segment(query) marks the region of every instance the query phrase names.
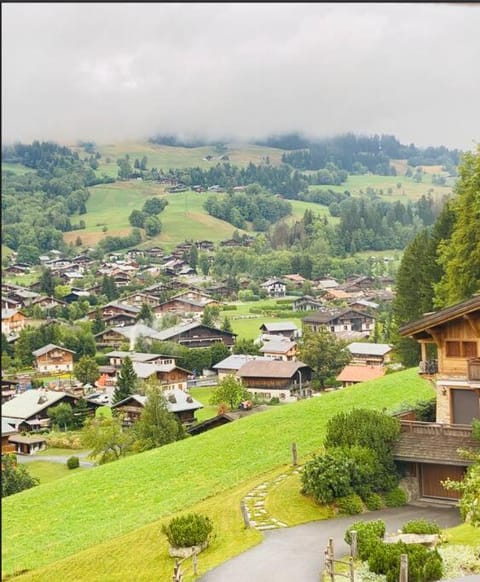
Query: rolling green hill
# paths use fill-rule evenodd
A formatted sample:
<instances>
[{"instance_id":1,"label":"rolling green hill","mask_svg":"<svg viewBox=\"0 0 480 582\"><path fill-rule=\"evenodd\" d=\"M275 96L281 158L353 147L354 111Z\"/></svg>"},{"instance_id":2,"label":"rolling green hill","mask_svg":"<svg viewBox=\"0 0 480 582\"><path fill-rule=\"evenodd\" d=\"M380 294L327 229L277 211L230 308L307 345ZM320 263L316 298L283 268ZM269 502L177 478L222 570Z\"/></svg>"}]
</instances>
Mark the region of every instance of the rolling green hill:
<instances>
[{"instance_id":1,"label":"rolling green hill","mask_svg":"<svg viewBox=\"0 0 480 582\"><path fill-rule=\"evenodd\" d=\"M300 457L304 458L321 448L327 420L335 413L357 407L394 410L401 404L433 397L433 391L429 383L419 377L415 369L386 376L381 379L329 393L293 404L275 407L261 414L251 416L194 437L87 471L70 475L56 481L25 491L2 500L2 557L4 574L35 569L51 564L50 576L41 580L54 580L55 561L112 540L181 510L187 509L202 500L212 497L217 506L222 504L224 495L229 489L290 462L290 444L296 441ZM128 560L129 549L124 558Z\"/></svg>"}]
</instances>

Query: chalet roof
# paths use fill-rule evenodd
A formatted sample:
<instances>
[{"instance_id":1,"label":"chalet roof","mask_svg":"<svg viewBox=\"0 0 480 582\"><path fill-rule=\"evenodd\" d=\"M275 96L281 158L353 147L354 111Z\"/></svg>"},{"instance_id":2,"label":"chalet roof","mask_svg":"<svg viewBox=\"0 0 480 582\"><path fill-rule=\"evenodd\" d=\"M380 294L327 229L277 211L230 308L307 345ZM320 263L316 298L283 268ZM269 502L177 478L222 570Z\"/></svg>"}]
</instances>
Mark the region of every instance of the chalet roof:
<instances>
[{"instance_id":1,"label":"chalet roof","mask_svg":"<svg viewBox=\"0 0 480 582\"><path fill-rule=\"evenodd\" d=\"M260 285L262 287L268 287L272 285L278 284L279 285L285 286L285 284L281 279L271 278L273 279L269 279Z\"/></svg>"},{"instance_id":2,"label":"chalet roof","mask_svg":"<svg viewBox=\"0 0 480 582\"><path fill-rule=\"evenodd\" d=\"M203 405L192 397L189 393L177 388L176 388L162 392L166 400L167 408L172 413L185 411L188 410L195 410L203 408ZM128 404L132 400L139 403L143 407L146 403L149 397L137 394L133 394L113 405L112 408L116 408L122 405ZM176 402L172 402L169 397L174 398Z\"/></svg>"},{"instance_id":3,"label":"chalet roof","mask_svg":"<svg viewBox=\"0 0 480 582\"><path fill-rule=\"evenodd\" d=\"M290 378L300 369L308 367L306 364L300 361L263 360L253 360L245 363L238 371L238 375L241 377L252 377L275 378Z\"/></svg>"},{"instance_id":4,"label":"chalet roof","mask_svg":"<svg viewBox=\"0 0 480 582\"><path fill-rule=\"evenodd\" d=\"M362 342L353 342L347 346L348 349L352 354L367 355L383 356L392 350L392 346L387 344L374 343Z\"/></svg>"},{"instance_id":5,"label":"chalet roof","mask_svg":"<svg viewBox=\"0 0 480 582\"><path fill-rule=\"evenodd\" d=\"M1 432L2 436L15 434L18 432L11 423L8 422L6 418L2 416L1 427ZM16 424L16 421L14 421L14 424Z\"/></svg>"},{"instance_id":6,"label":"chalet roof","mask_svg":"<svg viewBox=\"0 0 480 582\"><path fill-rule=\"evenodd\" d=\"M36 350L31 353L36 357L38 357L48 353L56 349L74 354L76 352L74 351L54 344L49 344L43 347Z\"/></svg>"},{"instance_id":7,"label":"chalet roof","mask_svg":"<svg viewBox=\"0 0 480 582\"><path fill-rule=\"evenodd\" d=\"M404 336L409 336L417 334L421 332L425 332L430 328L443 324L455 319L466 316L471 313L480 311L480 292L469 299L456 304L436 312L427 314L421 318L404 325L399 328L399 333Z\"/></svg>"},{"instance_id":8,"label":"chalet roof","mask_svg":"<svg viewBox=\"0 0 480 582\"><path fill-rule=\"evenodd\" d=\"M221 330L208 326L204 325L199 322L194 322L192 323L176 325L155 333L157 333L157 339L164 341L196 328L203 327L216 332L217 333L224 334L232 336L236 336L237 334Z\"/></svg>"},{"instance_id":9,"label":"chalet roof","mask_svg":"<svg viewBox=\"0 0 480 582\"><path fill-rule=\"evenodd\" d=\"M128 356L132 361L143 362L149 362L158 358L170 359L175 360L174 356L168 356L159 354L151 353L135 352L115 350L104 354L110 358L120 358L122 359Z\"/></svg>"},{"instance_id":10,"label":"chalet roof","mask_svg":"<svg viewBox=\"0 0 480 582\"><path fill-rule=\"evenodd\" d=\"M130 341L134 341L141 337L145 337L155 339L162 339L159 334L156 330L145 325L141 323L136 323L135 325L127 326L117 326L103 331L95 335L94 337L100 337L108 332L114 332L118 333L123 336Z\"/></svg>"},{"instance_id":11,"label":"chalet roof","mask_svg":"<svg viewBox=\"0 0 480 582\"><path fill-rule=\"evenodd\" d=\"M26 435L24 436L15 434L9 437L9 442L23 444L30 444L41 443L46 442L46 437L43 435Z\"/></svg>"},{"instance_id":12,"label":"chalet roof","mask_svg":"<svg viewBox=\"0 0 480 582\"><path fill-rule=\"evenodd\" d=\"M466 449L473 448L480 450L480 445L472 438L460 438L455 436L432 434L431 435L425 434L420 435L413 432L402 432L394 448L394 457L396 460L411 461L421 461L427 463L438 463L465 466L470 463L458 454L458 448Z\"/></svg>"},{"instance_id":13,"label":"chalet roof","mask_svg":"<svg viewBox=\"0 0 480 582\"><path fill-rule=\"evenodd\" d=\"M303 321L309 323L328 323L341 318L345 317L351 313L355 314L363 318L370 318L370 316L361 311L356 310L351 308L345 308L345 309L329 311L318 311L314 313L303 318Z\"/></svg>"},{"instance_id":14,"label":"chalet roof","mask_svg":"<svg viewBox=\"0 0 480 582\"><path fill-rule=\"evenodd\" d=\"M264 329L268 332L293 331L298 331L298 327L294 323L287 321L283 322L263 323L259 329Z\"/></svg>"},{"instance_id":15,"label":"chalet roof","mask_svg":"<svg viewBox=\"0 0 480 582\"><path fill-rule=\"evenodd\" d=\"M2 416L22 420L28 419L34 416L44 409L50 406L55 405L67 396L72 396L64 392L56 391L52 391L44 389L30 389L16 396L2 405Z\"/></svg>"},{"instance_id":16,"label":"chalet roof","mask_svg":"<svg viewBox=\"0 0 480 582\"><path fill-rule=\"evenodd\" d=\"M254 360L267 360L269 359L262 356L257 356L246 354L238 354L229 356L220 362L212 366L213 369L218 370L227 370L238 371L246 362Z\"/></svg>"},{"instance_id":17,"label":"chalet roof","mask_svg":"<svg viewBox=\"0 0 480 582\"><path fill-rule=\"evenodd\" d=\"M104 308L109 307L117 307L122 310L133 313L137 314L140 312L141 308L137 306L133 306L129 304L114 301L107 304L106 304Z\"/></svg>"},{"instance_id":18,"label":"chalet roof","mask_svg":"<svg viewBox=\"0 0 480 582\"><path fill-rule=\"evenodd\" d=\"M25 317L25 314L19 309L14 309L4 308L6 309L1 309L1 316L2 320L8 319L19 313L23 316Z\"/></svg>"},{"instance_id":19,"label":"chalet roof","mask_svg":"<svg viewBox=\"0 0 480 582\"><path fill-rule=\"evenodd\" d=\"M279 338L277 337L268 341L260 348L260 353L274 353L283 354L287 353L291 350L296 346L296 342L291 341L286 338Z\"/></svg>"},{"instance_id":20,"label":"chalet roof","mask_svg":"<svg viewBox=\"0 0 480 582\"><path fill-rule=\"evenodd\" d=\"M360 305L373 309L378 309L379 305L380 304L364 299L355 299L350 302L350 305Z\"/></svg>"},{"instance_id":21,"label":"chalet roof","mask_svg":"<svg viewBox=\"0 0 480 582\"><path fill-rule=\"evenodd\" d=\"M192 372L183 368L181 368L174 363L170 364L157 364L145 362L141 362L133 361L133 368L139 379L145 379L150 377L158 372L162 372L167 373L177 369L181 370L189 374L193 373Z\"/></svg>"},{"instance_id":22,"label":"chalet roof","mask_svg":"<svg viewBox=\"0 0 480 582\"><path fill-rule=\"evenodd\" d=\"M385 376L385 368L380 366L346 365L336 378L337 381L344 382L362 382L379 378Z\"/></svg>"}]
</instances>

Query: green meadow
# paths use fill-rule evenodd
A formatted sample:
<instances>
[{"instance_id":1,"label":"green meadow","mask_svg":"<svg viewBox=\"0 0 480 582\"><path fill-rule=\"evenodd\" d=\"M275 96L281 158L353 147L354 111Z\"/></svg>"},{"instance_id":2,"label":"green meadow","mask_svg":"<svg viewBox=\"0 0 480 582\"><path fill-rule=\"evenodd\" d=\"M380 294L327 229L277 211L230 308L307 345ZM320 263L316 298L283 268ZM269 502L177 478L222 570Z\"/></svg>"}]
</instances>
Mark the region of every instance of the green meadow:
<instances>
[{"instance_id":1,"label":"green meadow","mask_svg":"<svg viewBox=\"0 0 480 582\"><path fill-rule=\"evenodd\" d=\"M413 180L413 178L405 176L383 176L369 174L365 175L349 175L347 181L338 186L322 185L309 186L311 191L322 190L331 190L335 192L343 192L347 190L354 196L359 196L367 193L367 188L376 189L378 194L381 189L384 192L380 194L386 201L401 201L405 203L409 200L417 200L423 195L427 195L430 189L433 198L440 200L443 196L447 196L451 194L452 190L451 186L440 186L432 184L432 179L430 174L424 174L422 182L418 183Z\"/></svg>"},{"instance_id":2,"label":"green meadow","mask_svg":"<svg viewBox=\"0 0 480 582\"><path fill-rule=\"evenodd\" d=\"M100 544L107 543L181 510L186 510L203 500L215 497L216 506L224 507L224 494L230 489L288 464L290 460L292 442L296 441L301 462L321 448L327 421L334 414L357 407L393 411L403 404L432 397L435 393L429 383L419 377L416 368L386 376L380 380L368 382L281 407L273 407L263 413L244 418L202 434L169 445L86 471L76 472L54 481L3 499L2 558L4 573L11 574L15 571L36 569L54 562ZM133 554L130 547L123 559L128 560ZM118 551L123 543L119 538ZM25 540L35 540L32 545ZM137 579L149 579L146 575Z\"/></svg>"}]
</instances>

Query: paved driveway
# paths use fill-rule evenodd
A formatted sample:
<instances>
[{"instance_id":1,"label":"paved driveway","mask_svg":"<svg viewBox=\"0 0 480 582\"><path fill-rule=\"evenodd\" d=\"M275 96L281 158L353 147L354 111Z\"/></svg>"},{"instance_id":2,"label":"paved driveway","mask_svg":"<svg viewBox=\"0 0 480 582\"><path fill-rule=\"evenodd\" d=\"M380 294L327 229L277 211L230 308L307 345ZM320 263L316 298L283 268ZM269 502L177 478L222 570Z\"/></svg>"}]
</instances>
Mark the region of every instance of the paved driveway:
<instances>
[{"instance_id":1,"label":"paved driveway","mask_svg":"<svg viewBox=\"0 0 480 582\"><path fill-rule=\"evenodd\" d=\"M79 453L75 454L75 450L72 449L72 455L66 456L61 456L57 455L53 456L45 455L23 455L17 454L17 462L28 464L29 462L42 461L46 461L51 462L60 463L65 465L67 461L70 456L79 456L79 461L80 467L87 468L91 468L96 466L96 463L88 460L85 460L88 455L88 452L84 453Z\"/></svg>"},{"instance_id":2,"label":"paved driveway","mask_svg":"<svg viewBox=\"0 0 480 582\"><path fill-rule=\"evenodd\" d=\"M404 522L414 519L425 519L437 522L441 528L455 526L461 522L458 509L450 507L427 507L405 506L372 512L363 516L355 516L314 522L289 528L284 528L265 532L265 540L259 545L228 561L204 575L199 581L207 582L318 582L320 573L323 568L323 554L329 538L333 538L336 556L340 557L349 554L349 547L343 540L346 528L352 523L361 519L367 521L381 519L385 521L387 533L393 533L402 526ZM201 565L201 555L199 559Z\"/></svg>"}]
</instances>

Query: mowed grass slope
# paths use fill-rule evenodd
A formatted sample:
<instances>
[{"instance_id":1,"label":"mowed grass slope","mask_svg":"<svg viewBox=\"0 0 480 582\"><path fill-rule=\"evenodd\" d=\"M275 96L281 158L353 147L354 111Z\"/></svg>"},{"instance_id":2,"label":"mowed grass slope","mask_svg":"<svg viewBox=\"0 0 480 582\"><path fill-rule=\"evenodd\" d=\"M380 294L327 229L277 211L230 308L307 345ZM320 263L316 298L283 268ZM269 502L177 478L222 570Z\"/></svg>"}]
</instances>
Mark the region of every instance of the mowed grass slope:
<instances>
[{"instance_id":1,"label":"mowed grass slope","mask_svg":"<svg viewBox=\"0 0 480 582\"><path fill-rule=\"evenodd\" d=\"M394 410L401 404L433 397L433 390L429 383L419 377L415 368L373 381L286 406L274 407L264 413L241 419L203 434L87 471L70 475L58 480L3 499L2 556L4 573L37 568L127 533L224 491L289 462L291 442L297 443L300 458L304 458L321 448L327 420L338 412L357 407ZM25 542L34 539L34 545Z\"/></svg>"}]
</instances>

